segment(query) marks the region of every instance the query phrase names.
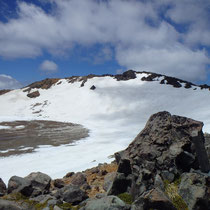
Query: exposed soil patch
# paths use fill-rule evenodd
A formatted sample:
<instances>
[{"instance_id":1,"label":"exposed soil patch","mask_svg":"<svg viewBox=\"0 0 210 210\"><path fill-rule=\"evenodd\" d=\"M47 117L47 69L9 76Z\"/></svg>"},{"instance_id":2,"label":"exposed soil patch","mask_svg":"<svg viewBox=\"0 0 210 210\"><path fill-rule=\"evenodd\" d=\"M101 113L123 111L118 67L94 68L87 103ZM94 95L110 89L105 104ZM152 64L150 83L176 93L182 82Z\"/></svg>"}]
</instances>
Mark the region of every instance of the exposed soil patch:
<instances>
[{"instance_id":1,"label":"exposed soil patch","mask_svg":"<svg viewBox=\"0 0 210 210\"><path fill-rule=\"evenodd\" d=\"M46 145L59 146L59 145L72 143L77 140L79 140L88 136L88 130L81 126L81 125L69 123L65 123L53 121L43 121L35 120L33 121L24 121L4 122L0 123L0 157L3 157L31 152L36 148L41 145Z\"/></svg>"}]
</instances>

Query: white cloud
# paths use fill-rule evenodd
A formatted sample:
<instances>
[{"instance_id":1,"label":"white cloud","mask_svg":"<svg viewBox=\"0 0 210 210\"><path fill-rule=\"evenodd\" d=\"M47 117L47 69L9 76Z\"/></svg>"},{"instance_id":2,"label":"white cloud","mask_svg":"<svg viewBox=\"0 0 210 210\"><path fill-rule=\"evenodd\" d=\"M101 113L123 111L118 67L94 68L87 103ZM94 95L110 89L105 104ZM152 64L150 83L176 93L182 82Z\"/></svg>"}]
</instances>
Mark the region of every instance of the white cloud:
<instances>
[{"instance_id":1,"label":"white cloud","mask_svg":"<svg viewBox=\"0 0 210 210\"><path fill-rule=\"evenodd\" d=\"M45 72L50 73L54 73L58 71L58 67L56 63L52 61L46 60L42 62L40 66L40 69Z\"/></svg>"},{"instance_id":2,"label":"white cloud","mask_svg":"<svg viewBox=\"0 0 210 210\"><path fill-rule=\"evenodd\" d=\"M20 88L22 86L21 83L16 80L10 76L8 75L0 74L0 89L13 89Z\"/></svg>"},{"instance_id":3,"label":"white cloud","mask_svg":"<svg viewBox=\"0 0 210 210\"><path fill-rule=\"evenodd\" d=\"M183 0L139 1L133 0L129 1L117 0L104 1L62 0L48 0L55 4L51 13L47 13L42 9L34 5L19 1L18 15L18 19L12 19L7 23L0 23L0 56L16 58L19 57L33 57L42 55L43 49L55 55L62 55L74 50L74 46L78 45L86 48L90 48L96 44L103 44L104 50L91 56L94 63L100 63L115 57L119 63L124 68L130 68L134 67L139 69L165 73L171 75L184 77L186 79L195 80L204 78L207 70L207 64L209 64L209 56L204 50L199 48L200 45L210 46L210 29L208 21L210 17L209 8L210 4L208 0L201 0L201 3L193 0ZM181 32L172 24L173 22L177 24L187 24L185 33ZM166 19L162 19L158 13L163 10L163 15ZM111 46L114 51L110 51L107 46ZM167 22L167 18L171 20Z\"/></svg>"}]
</instances>

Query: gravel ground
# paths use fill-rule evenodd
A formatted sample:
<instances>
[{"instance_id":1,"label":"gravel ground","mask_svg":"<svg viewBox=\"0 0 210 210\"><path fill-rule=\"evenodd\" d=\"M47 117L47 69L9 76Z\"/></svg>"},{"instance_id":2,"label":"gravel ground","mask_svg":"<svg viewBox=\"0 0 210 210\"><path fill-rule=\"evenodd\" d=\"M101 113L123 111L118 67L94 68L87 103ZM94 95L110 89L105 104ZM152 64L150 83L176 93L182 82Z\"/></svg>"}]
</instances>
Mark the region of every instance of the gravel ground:
<instances>
[{"instance_id":1,"label":"gravel ground","mask_svg":"<svg viewBox=\"0 0 210 210\"><path fill-rule=\"evenodd\" d=\"M48 145L55 146L59 146L59 145L72 143L77 140L79 140L88 136L88 130L82 126L77 124L57 122L55 121L41 121L36 120L32 121L24 121L4 122L0 123L0 157L6 157L11 155L15 155L32 152L39 146Z\"/></svg>"}]
</instances>

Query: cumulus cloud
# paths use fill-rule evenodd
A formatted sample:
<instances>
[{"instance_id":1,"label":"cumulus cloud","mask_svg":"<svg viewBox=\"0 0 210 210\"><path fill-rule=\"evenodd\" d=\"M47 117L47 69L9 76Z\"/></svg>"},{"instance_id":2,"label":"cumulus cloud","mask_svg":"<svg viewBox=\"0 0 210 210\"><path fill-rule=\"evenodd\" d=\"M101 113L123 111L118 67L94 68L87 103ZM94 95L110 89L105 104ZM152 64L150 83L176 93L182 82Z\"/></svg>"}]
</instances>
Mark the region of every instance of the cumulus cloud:
<instances>
[{"instance_id":1,"label":"cumulus cloud","mask_svg":"<svg viewBox=\"0 0 210 210\"><path fill-rule=\"evenodd\" d=\"M16 89L22 87L21 83L16 80L10 76L8 75L0 74L0 89Z\"/></svg>"},{"instance_id":2,"label":"cumulus cloud","mask_svg":"<svg viewBox=\"0 0 210 210\"><path fill-rule=\"evenodd\" d=\"M21 57L34 57L42 55L44 50L55 55L62 55L70 50L74 53L74 48L79 45L86 48L90 48L98 43L105 46L101 53L97 53L94 57L93 62L98 64L115 57L118 62L123 68L132 68L163 73L180 77L191 80L204 79L207 71L210 58L205 48L210 47L210 29L209 25L210 11L209 13L210 4L209 0L202 0L198 2L193 0L180 0L174 1L170 0L152 1L154 0L142 1L133 0L129 1L120 0L100 1L91 0L87 1L79 0L48 0L49 3L53 4L52 11L47 13L41 8L33 4L29 4L19 1L17 10L18 18L14 19L10 19L7 23L0 23L0 56L16 58ZM110 51L109 45L113 50Z\"/></svg>"},{"instance_id":3,"label":"cumulus cloud","mask_svg":"<svg viewBox=\"0 0 210 210\"><path fill-rule=\"evenodd\" d=\"M41 63L40 68L43 72L52 73L54 73L58 71L58 67L56 63L52 61L46 60L45 60Z\"/></svg>"}]
</instances>

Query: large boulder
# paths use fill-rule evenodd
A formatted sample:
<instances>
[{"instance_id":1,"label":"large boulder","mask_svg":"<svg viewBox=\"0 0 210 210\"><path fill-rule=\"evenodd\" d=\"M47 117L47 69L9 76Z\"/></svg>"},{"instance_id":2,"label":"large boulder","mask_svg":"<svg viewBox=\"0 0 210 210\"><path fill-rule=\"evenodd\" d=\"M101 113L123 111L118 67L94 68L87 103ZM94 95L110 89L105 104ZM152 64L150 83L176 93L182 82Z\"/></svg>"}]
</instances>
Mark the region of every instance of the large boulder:
<instances>
[{"instance_id":1,"label":"large boulder","mask_svg":"<svg viewBox=\"0 0 210 210\"><path fill-rule=\"evenodd\" d=\"M46 174L39 172L32 172L32 173L28 175L25 179L30 181L33 188L33 196L39 196L37 195L48 193L49 191L51 180L51 178Z\"/></svg>"},{"instance_id":2,"label":"large boulder","mask_svg":"<svg viewBox=\"0 0 210 210\"><path fill-rule=\"evenodd\" d=\"M0 197L4 195L6 192L6 186L2 179L0 177Z\"/></svg>"},{"instance_id":3,"label":"large boulder","mask_svg":"<svg viewBox=\"0 0 210 210\"><path fill-rule=\"evenodd\" d=\"M88 201L87 201L85 206L80 209L83 210L115 210L126 210L130 209L122 200L115 196L108 196L98 199L92 199Z\"/></svg>"},{"instance_id":4,"label":"large boulder","mask_svg":"<svg viewBox=\"0 0 210 210\"><path fill-rule=\"evenodd\" d=\"M12 176L9 180L8 185L8 193L16 192L20 192L22 194L26 196L30 196L32 194L33 190L31 183L31 181L23 178L21 177L16 176Z\"/></svg>"},{"instance_id":5,"label":"large boulder","mask_svg":"<svg viewBox=\"0 0 210 210\"><path fill-rule=\"evenodd\" d=\"M188 206L188 208L193 210L202 209L210 209L210 177L202 174L194 173L183 173L181 177L181 181L178 192L180 196L181 196Z\"/></svg>"}]
</instances>

